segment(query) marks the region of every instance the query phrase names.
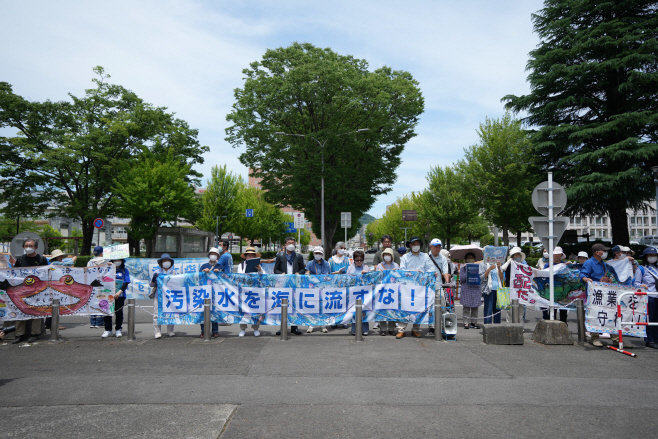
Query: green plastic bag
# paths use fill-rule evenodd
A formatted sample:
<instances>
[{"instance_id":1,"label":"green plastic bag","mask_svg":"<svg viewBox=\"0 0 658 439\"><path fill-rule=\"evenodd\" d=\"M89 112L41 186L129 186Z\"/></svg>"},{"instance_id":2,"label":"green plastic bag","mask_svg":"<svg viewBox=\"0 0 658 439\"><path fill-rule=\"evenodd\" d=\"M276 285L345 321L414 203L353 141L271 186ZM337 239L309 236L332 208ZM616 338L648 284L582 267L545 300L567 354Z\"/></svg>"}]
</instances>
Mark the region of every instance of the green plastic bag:
<instances>
[{"instance_id":1,"label":"green plastic bag","mask_svg":"<svg viewBox=\"0 0 658 439\"><path fill-rule=\"evenodd\" d=\"M497 290L497 303L496 305L498 309L510 309L511 307L509 287L499 287Z\"/></svg>"}]
</instances>

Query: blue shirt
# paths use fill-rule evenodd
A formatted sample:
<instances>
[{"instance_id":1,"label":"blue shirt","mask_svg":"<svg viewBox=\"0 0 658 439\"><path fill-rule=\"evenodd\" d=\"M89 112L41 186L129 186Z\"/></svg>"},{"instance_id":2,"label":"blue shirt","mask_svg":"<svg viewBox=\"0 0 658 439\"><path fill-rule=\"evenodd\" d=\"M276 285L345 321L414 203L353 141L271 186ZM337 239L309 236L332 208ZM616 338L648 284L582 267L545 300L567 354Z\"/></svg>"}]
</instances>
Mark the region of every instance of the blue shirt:
<instances>
[{"instance_id":1,"label":"blue shirt","mask_svg":"<svg viewBox=\"0 0 658 439\"><path fill-rule=\"evenodd\" d=\"M332 273L338 271L342 268L344 268L344 269L341 274L346 274L347 269L348 269L350 264L349 259L346 254L345 256L344 254L342 262L339 262L334 259L340 257L338 256L333 256L333 257L329 259L330 270Z\"/></svg>"},{"instance_id":2,"label":"blue shirt","mask_svg":"<svg viewBox=\"0 0 658 439\"><path fill-rule=\"evenodd\" d=\"M601 261L597 261L593 256L585 262L580 270L579 277L581 281L585 278L593 279L591 280L596 281L600 281L602 277L605 277L606 273L606 269L605 262Z\"/></svg>"},{"instance_id":3,"label":"blue shirt","mask_svg":"<svg viewBox=\"0 0 658 439\"><path fill-rule=\"evenodd\" d=\"M404 270L414 271L419 270L423 272L436 271L433 264L425 253L420 252L415 256L411 251L402 256L400 266L401 269Z\"/></svg>"},{"instance_id":4,"label":"blue shirt","mask_svg":"<svg viewBox=\"0 0 658 439\"><path fill-rule=\"evenodd\" d=\"M209 262L206 263L201 265L199 269L200 273L201 272L206 269L210 269L210 272L216 272L213 270L219 270L221 273L224 269L224 267L220 266L218 262L212 264Z\"/></svg>"},{"instance_id":5,"label":"blue shirt","mask_svg":"<svg viewBox=\"0 0 658 439\"><path fill-rule=\"evenodd\" d=\"M656 287L657 286L656 279L649 271L648 267L642 266L636 270L634 279L633 286L637 288L644 284L647 285L647 292L657 292ZM658 270L656 266L651 267L654 273L658 274Z\"/></svg>"},{"instance_id":6,"label":"blue shirt","mask_svg":"<svg viewBox=\"0 0 658 439\"><path fill-rule=\"evenodd\" d=\"M319 264L314 260L309 261L306 266L307 274L316 275L331 274L331 269L329 263L323 259L321 259L321 263Z\"/></svg>"},{"instance_id":7,"label":"blue shirt","mask_svg":"<svg viewBox=\"0 0 658 439\"><path fill-rule=\"evenodd\" d=\"M227 252L227 253L222 254L219 259L218 264L219 265L221 270L226 273L232 273L233 269L233 259L231 254Z\"/></svg>"},{"instance_id":8,"label":"blue shirt","mask_svg":"<svg viewBox=\"0 0 658 439\"><path fill-rule=\"evenodd\" d=\"M125 297L125 292L128 285L131 281L128 268L122 266L122 267L116 269L115 283L117 287L117 293L119 289L121 292L121 297Z\"/></svg>"}]
</instances>

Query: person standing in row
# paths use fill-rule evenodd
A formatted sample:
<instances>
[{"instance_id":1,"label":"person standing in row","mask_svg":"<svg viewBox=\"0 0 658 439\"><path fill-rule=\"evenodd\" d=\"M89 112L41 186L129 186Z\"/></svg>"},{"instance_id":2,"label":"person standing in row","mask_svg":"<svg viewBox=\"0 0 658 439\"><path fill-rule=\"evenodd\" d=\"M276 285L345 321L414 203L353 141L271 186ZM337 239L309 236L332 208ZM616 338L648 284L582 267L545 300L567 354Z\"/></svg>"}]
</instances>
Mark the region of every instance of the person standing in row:
<instances>
[{"instance_id":1,"label":"person standing in row","mask_svg":"<svg viewBox=\"0 0 658 439\"><path fill-rule=\"evenodd\" d=\"M654 293L658 292L657 288L658 282L658 250L654 247L646 247L643 253L642 263L636 271L633 285L637 288L642 287L646 288L647 292ZM648 296L647 312L648 314L648 322L658 323L658 297L654 296ZM646 332L645 343L646 347L655 347L655 344L658 343L658 326L646 326Z\"/></svg>"},{"instance_id":2,"label":"person standing in row","mask_svg":"<svg viewBox=\"0 0 658 439\"><path fill-rule=\"evenodd\" d=\"M397 270L401 268L394 260L395 252L390 248L385 248L382 252L383 261L378 264L375 268L376 271L393 270ZM379 321L378 324L379 329L379 333L381 336L392 335L396 335L395 326L396 322L392 321ZM374 328L375 330L378 328Z\"/></svg>"},{"instance_id":3,"label":"person standing in row","mask_svg":"<svg viewBox=\"0 0 658 439\"><path fill-rule=\"evenodd\" d=\"M331 274L331 270L330 266L328 262L324 260L324 250L322 246L318 246L314 248L313 253L314 257L313 260L308 262L306 266L306 273L309 275L326 275ZM327 333L328 331L327 327L323 325L320 328L322 333ZM311 333L315 330L313 326L309 326L306 331L307 333Z\"/></svg>"},{"instance_id":4,"label":"person standing in row","mask_svg":"<svg viewBox=\"0 0 658 439\"><path fill-rule=\"evenodd\" d=\"M349 275L359 275L366 274L370 271L370 267L364 263L365 257L365 253L361 250L356 250L353 254L353 259L354 263L348 268L347 273ZM362 324L362 335L367 336L369 332L369 323L364 321ZM352 322L350 335L355 335L356 324Z\"/></svg>"},{"instance_id":5,"label":"person standing in row","mask_svg":"<svg viewBox=\"0 0 658 439\"><path fill-rule=\"evenodd\" d=\"M14 267L32 267L49 265L48 261L44 256L37 253L37 244L35 240L30 238L25 240L23 243L23 248L24 254L18 257L16 260L12 261ZM36 319L22 320L17 321L16 328L15 338L12 344L17 344L21 342L26 332L28 324L30 328L30 336L27 340L28 343L32 343L36 341L41 333L41 323L43 321L39 318Z\"/></svg>"},{"instance_id":6,"label":"person standing in row","mask_svg":"<svg viewBox=\"0 0 658 439\"><path fill-rule=\"evenodd\" d=\"M88 261L87 267L93 267L105 264L108 262L103 257L103 246L96 246L93 250L93 256L95 257ZM99 328L104 327L104 315L90 315L90 328Z\"/></svg>"},{"instance_id":7,"label":"person standing in row","mask_svg":"<svg viewBox=\"0 0 658 439\"><path fill-rule=\"evenodd\" d=\"M465 259L466 263L461 266L459 274L459 278L461 285L460 301L463 307L463 319L464 329L468 329L470 322L470 327L476 329L480 328L477 322L478 312L482 297L481 285L481 280L479 274L479 269L481 264L476 264L476 258L474 253L470 252L465 255ZM468 264L477 269L476 273L472 273L471 277L468 276Z\"/></svg>"},{"instance_id":8,"label":"person standing in row","mask_svg":"<svg viewBox=\"0 0 658 439\"><path fill-rule=\"evenodd\" d=\"M386 249L392 249L392 237L389 235L382 235L381 240L382 245L382 249L377 252L374 256L373 260L372 265L376 267L380 263L384 262L383 254ZM396 253L393 253L393 260L399 267L400 261L400 255Z\"/></svg>"},{"instance_id":9,"label":"person standing in row","mask_svg":"<svg viewBox=\"0 0 658 439\"><path fill-rule=\"evenodd\" d=\"M219 250L214 247L209 250L208 255L209 262L202 264L199 268L199 272L211 273L217 275L224 271L225 267L224 267L218 263L220 257ZM219 337L218 328L218 322L211 322L211 326L212 336L216 338ZM201 323L200 326L201 331L200 338L204 338L204 323Z\"/></svg>"},{"instance_id":10,"label":"person standing in row","mask_svg":"<svg viewBox=\"0 0 658 439\"><path fill-rule=\"evenodd\" d=\"M157 279L159 275L175 275L174 262L168 253L163 253L158 262L159 267L155 272L152 278L150 285L153 288L157 287ZM157 321L158 317L159 301L159 296L156 291L153 298L154 316L153 315L154 335L155 339L161 339L161 325L159 325ZM169 337L175 337L174 325L167 325L167 333Z\"/></svg>"},{"instance_id":11,"label":"person standing in row","mask_svg":"<svg viewBox=\"0 0 658 439\"><path fill-rule=\"evenodd\" d=\"M346 247L344 242L338 241L335 247L336 254L329 259L329 263L331 271L331 274L345 274L350 265L349 258L345 255Z\"/></svg>"},{"instance_id":12,"label":"person standing in row","mask_svg":"<svg viewBox=\"0 0 658 439\"><path fill-rule=\"evenodd\" d=\"M238 274L245 274L246 269L248 260L261 257L261 254L257 252L254 247L247 247L244 253L240 254L243 260L238 266L237 271ZM244 337L246 334L247 324L241 322L240 327L239 337ZM253 333L256 338L260 336L259 326L260 326L257 322L257 324L252 324ZM260 263L254 267L260 275L263 273ZM248 273L251 274L256 274L254 273Z\"/></svg>"},{"instance_id":13,"label":"person standing in row","mask_svg":"<svg viewBox=\"0 0 658 439\"><path fill-rule=\"evenodd\" d=\"M419 237L414 236L407 242L407 246L411 248L411 252L406 254L402 257L400 266L401 270L415 271L424 272L433 271L432 267L434 266L426 254L421 252L421 241ZM403 322L398 324L396 339L401 339L406 336L405 332L408 324ZM420 324L413 324L411 333L413 337L418 338L422 337L419 331L420 327Z\"/></svg>"},{"instance_id":14,"label":"person standing in row","mask_svg":"<svg viewBox=\"0 0 658 439\"><path fill-rule=\"evenodd\" d=\"M450 267L447 259L442 252L442 244L441 239L435 238L430 241L430 251L427 256L430 263L430 271L435 272L437 276L437 278L442 279L438 281L434 289L437 290L441 288L440 283L442 280L446 284L450 282ZM435 324L429 324L429 334L435 334ZM443 297L444 301L447 298Z\"/></svg>"},{"instance_id":15,"label":"person standing in row","mask_svg":"<svg viewBox=\"0 0 658 439\"><path fill-rule=\"evenodd\" d=\"M77 255L70 258L65 255L60 249L56 249L51 252L49 260L48 259L49 265L58 266L73 267L77 259ZM47 317L45 320L45 326L47 330L51 330L52 317ZM58 329L61 330L65 330L67 327L60 325Z\"/></svg>"},{"instance_id":16,"label":"person standing in row","mask_svg":"<svg viewBox=\"0 0 658 439\"><path fill-rule=\"evenodd\" d=\"M116 271L115 284L116 286L114 298L114 305L116 322L115 323L115 334L117 338L123 337L122 336L123 308L126 296L126 290L131 281L129 271L125 266L125 259L120 259L110 261L116 266ZM112 314L104 316L104 332L101 338L106 338L112 335Z\"/></svg>"},{"instance_id":17,"label":"person standing in row","mask_svg":"<svg viewBox=\"0 0 658 439\"><path fill-rule=\"evenodd\" d=\"M277 255L273 271L274 274L286 274L290 275L297 274L305 274L306 270L302 255L297 253L296 252L296 239L293 237L287 237L285 241L286 245L285 252L279 255ZM291 325L291 333L298 335L303 335L296 325ZM275 335L280 335L280 329Z\"/></svg>"}]
</instances>

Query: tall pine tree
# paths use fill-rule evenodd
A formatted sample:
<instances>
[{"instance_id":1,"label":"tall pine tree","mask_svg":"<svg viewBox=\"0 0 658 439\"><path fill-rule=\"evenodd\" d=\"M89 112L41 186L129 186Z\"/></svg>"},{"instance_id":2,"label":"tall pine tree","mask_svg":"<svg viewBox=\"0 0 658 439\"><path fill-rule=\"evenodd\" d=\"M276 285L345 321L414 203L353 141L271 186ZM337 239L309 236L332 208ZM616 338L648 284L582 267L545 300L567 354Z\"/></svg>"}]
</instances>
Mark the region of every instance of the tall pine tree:
<instances>
[{"instance_id":1,"label":"tall pine tree","mask_svg":"<svg viewBox=\"0 0 658 439\"><path fill-rule=\"evenodd\" d=\"M506 95L507 108L528 113L524 121L528 126L537 128L534 141L537 156L544 171L554 171L554 179L567 187L569 198L566 214L609 215L614 243L629 244L626 208L646 209L645 202L653 197L653 184L649 168L658 163L658 40L658 2L631 0L545 0L545 7L533 16L534 29L542 40L537 49L531 52L527 66L532 93L524 96Z\"/></svg>"}]
</instances>

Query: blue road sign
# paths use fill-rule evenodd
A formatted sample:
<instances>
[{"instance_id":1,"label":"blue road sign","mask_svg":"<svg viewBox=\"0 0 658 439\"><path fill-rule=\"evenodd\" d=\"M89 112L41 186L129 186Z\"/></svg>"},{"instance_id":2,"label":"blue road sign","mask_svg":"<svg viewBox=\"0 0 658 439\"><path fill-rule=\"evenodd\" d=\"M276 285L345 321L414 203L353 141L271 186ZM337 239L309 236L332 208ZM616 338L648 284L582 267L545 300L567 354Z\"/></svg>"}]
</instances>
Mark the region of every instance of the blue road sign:
<instances>
[{"instance_id":1,"label":"blue road sign","mask_svg":"<svg viewBox=\"0 0 658 439\"><path fill-rule=\"evenodd\" d=\"M254 217L253 209L246 209L246 217Z\"/></svg>"},{"instance_id":2,"label":"blue road sign","mask_svg":"<svg viewBox=\"0 0 658 439\"><path fill-rule=\"evenodd\" d=\"M102 228L104 225L104 220L99 218L96 218L93 223L95 228Z\"/></svg>"},{"instance_id":3,"label":"blue road sign","mask_svg":"<svg viewBox=\"0 0 658 439\"><path fill-rule=\"evenodd\" d=\"M296 229L294 227L294 223L292 222L286 222L286 233L295 233L296 231Z\"/></svg>"}]
</instances>

